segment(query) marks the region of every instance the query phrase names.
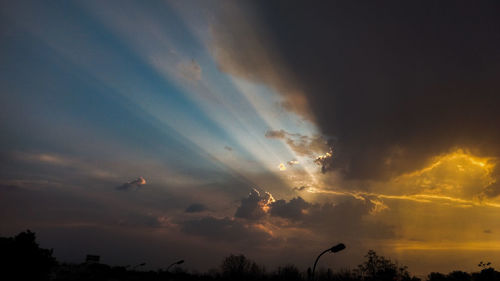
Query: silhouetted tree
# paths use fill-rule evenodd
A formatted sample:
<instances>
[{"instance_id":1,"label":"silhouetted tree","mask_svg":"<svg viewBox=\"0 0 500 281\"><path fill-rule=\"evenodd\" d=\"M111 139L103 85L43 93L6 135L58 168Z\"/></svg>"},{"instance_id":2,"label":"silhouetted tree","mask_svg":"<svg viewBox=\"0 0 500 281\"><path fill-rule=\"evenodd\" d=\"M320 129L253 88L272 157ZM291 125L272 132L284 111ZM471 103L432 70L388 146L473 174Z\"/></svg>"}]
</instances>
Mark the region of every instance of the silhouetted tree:
<instances>
[{"instance_id":1,"label":"silhouetted tree","mask_svg":"<svg viewBox=\"0 0 500 281\"><path fill-rule=\"evenodd\" d=\"M275 274L275 280L292 281L298 281L303 279L299 270L296 266L292 264L289 264L278 268Z\"/></svg>"},{"instance_id":2,"label":"silhouetted tree","mask_svg":"<svg viewBox=\"0 0 500 281\"><path fill-rule=\"evenodd\" d=\"M479 267L483 269L491 268L491 262L486 262L480 261L480 264L479 262L478 267Z\"/></svg>"},{"instance_id":3,"label":"silhouetted tree","mask_svg":"<svg viewBox=\"0 0 500 281\"><path fill-rule=\"evenodd\" d=\"M3 280L48 280L51 268L56 265L56 261L54 257L52 257L52 250L44 249L40 248L36 241L35 233L34 233L29 230L20 233L12 238L0 238L0 269L3 276L8 276L8 279Z\"/></svg>"},{"instance_id":4,"label":"silhouetted tree","mask_svg":"<svg viewBox=\"0 0 500 281\"><path fill-rule=\"evenodd\" d=\"M447 276L447 280L450 281L470 281L471 279L471 275L466 272L460 271L452 271L454 272L450 272Z\"/></svg>"},{"instance_id":5,"label":"silhouetted tree","mask_svg":"<svg viewBox=\"0 0 500 281\"><path fill-rule=\"evenodd\" d=\"M378 256L375 251L369 250L365 257L367 260L362 264L358 266L359 277L363 280L369 281L373 280L382 281L392 281L396 280L400 281L413 280L420 280L415 277L411 278L406 266L401 266L382 256Z\"/></svg>"},{"instance_id":6,"label":"silhouetted tree","mask_svg":"<svg viewBox=\"0 0 500 281\"><path fill-rule=\"evenodd\" d=\"M359 280L359 277L351 270L345 269L341 269L341 270L334 274L332 280L339 281L355 281Z\"/></svg>"},{"instance_id":7,"label":"silhouetted tree","mask_svg":"<svg viewBox=\"0 0 500 281\"><path fill-rule=\"evenodd\" d=\"M483 268L480 272L473 273L471 277L471 280L478 281L500 280L500 273L490 266L492 264L487 262L486 266L479 266Z\"/></svg>"},{"instance_id":8,"label":"silhouetted tree","mask_svg":"<svg viewBox=\"0 0 500 281\"><path fill-rule=\"evenodd\" d=\"M428 281L446 281L447 279L447 278L444 274L436 272L433 272L428 275Z\"/></svg>"},{"instance_id":9,"label":"silhouetted tree","mask_svg":"<svg viewBox=\"0 0 500 281\"><path fill-rule=\"evenodd\" d=\"M230 255L223 260L221 267L223 277L228 278L233 280L242 279L250 279L255 278L262 274L263 270L254 262L250 260L243 255Z\"/></svg>"}]
</instances>

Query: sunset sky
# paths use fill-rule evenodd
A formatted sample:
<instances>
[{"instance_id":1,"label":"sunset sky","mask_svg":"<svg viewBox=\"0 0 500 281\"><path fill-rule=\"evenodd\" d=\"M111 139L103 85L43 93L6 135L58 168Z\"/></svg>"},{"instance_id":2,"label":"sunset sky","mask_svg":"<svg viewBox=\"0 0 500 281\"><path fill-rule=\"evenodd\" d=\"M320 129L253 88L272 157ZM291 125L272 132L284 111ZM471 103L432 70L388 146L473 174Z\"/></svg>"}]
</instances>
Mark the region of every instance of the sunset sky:
<instances>
[{"instance_id":1,"label":"sunset sky","mask_svg":"<svg viewBox=\"0 0 500 281\"><path fill-rule=\"evenodd\" d=\"M202 271L217 267L228 254L242 254L269 268L293 262L305 270L322 250L342 241L348 249L322 258L319 267L354 268L369 249L408 265L411 273L424 274L432 271L477 270L478 261L488 261L500 269L500 4L492 1L210 1L0 1L0 236L11 236L27 229L35 231L42 247L52 248L59 261L82 262L87 254L99 254L103 263L118 265L146 263L149 269L163 268L180 258L186 260L183 268Z\"/></svg>"}]
</instances>

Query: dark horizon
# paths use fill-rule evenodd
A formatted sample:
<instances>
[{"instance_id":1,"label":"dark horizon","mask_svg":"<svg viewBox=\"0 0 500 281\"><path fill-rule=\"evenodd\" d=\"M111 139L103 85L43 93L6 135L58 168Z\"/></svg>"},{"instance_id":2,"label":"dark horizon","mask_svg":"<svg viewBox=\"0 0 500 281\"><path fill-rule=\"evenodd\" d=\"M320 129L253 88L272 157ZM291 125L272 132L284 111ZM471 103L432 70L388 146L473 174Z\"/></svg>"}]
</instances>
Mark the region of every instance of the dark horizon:
<instances>
[{"instance_id":1,"label":"dark horizon","mask_svg":"<svg viewBox=\"0 0 500 281\"><path fill-rule=\"evenodd\" d=\"M40 247L37 242L35 233L28 230L18 234L14 237L0 237L0 269L2 276L14 280L115 280L278 280L295 281L306 280L369 281L448 281L484 281L499 280L500 272L495 270L491 263L482 261L477 265L478 270L469 273L459 270L455 270L446 274L438 272L432 272L420 278L411 274L406 266L383 256L378 255L376 251L370 250L364 255L365 260L354 269L345 268L335 271L322 267L316 270L316 266L321 256L328 253L337 254L346 249L345 245L340 243L321 252L316 259L313 267L308 267L306 271L301 270L295 265L288 263L283 264L274 269L259 264L242 254L236 255L231 254L223 258L218 267L205 272L193 271L187 271L181 268L186 260L178 260L165 267L154 270L144 270L145 262L130 265L110 266L101 262L99 255L87 255L84 262L76 263L70 263L60 262L52 256L54 249L45 249Z\"/></svg>"}]
</instances>

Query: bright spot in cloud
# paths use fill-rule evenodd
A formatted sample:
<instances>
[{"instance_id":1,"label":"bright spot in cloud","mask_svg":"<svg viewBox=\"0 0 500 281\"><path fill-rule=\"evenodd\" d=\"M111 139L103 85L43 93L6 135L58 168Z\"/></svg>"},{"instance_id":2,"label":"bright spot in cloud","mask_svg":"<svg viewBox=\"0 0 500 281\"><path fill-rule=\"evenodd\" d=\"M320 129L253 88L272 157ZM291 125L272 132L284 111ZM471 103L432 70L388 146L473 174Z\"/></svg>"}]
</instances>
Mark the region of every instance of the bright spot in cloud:
<instances>
[{"instance_id":1,"label":"bright spot in cloud","mask_svg":"<svg viewBox=\"0 0 500 281\"><path fill-rule=\"evenodd\" d=\"M278 167L280 171L285 171L287 169L284 163L280 163Z\"/></svg>"}]
</instances>

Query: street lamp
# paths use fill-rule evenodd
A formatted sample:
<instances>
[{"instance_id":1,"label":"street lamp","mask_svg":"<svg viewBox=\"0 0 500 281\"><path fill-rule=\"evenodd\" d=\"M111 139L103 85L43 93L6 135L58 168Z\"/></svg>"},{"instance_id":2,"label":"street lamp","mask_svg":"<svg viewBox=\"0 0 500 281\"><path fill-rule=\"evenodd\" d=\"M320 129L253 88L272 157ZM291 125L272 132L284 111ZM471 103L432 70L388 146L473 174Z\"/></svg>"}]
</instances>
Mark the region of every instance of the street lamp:
<instances>
[{"instance_id":1,"label":"street lamp","mask_svg":"<svg viewBox=\"0 0 500 281\"><path fill-rule=\"evenodd\" d=\"M311 274L313 281L314 279L314 274L317 263L320 257L324 254L328 252L336 253L345 249L347 247L342 243L340 243L324 251L320 254L318 256L314 264L312 274Z\"/></svg>"},{"instance_id":2,"label":"street lamp","mask_svg":"<svg viewBox=\"0 0 500 281\"><path fill-rule=\"evenodd\" d=\"M173 263L168 266L166 271L168 272L171 267L175 265L179 265L185 262L183 261L185 260L180 260L178 261Z\"/></svg>"}]
</instances>

